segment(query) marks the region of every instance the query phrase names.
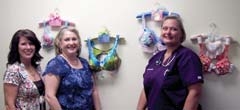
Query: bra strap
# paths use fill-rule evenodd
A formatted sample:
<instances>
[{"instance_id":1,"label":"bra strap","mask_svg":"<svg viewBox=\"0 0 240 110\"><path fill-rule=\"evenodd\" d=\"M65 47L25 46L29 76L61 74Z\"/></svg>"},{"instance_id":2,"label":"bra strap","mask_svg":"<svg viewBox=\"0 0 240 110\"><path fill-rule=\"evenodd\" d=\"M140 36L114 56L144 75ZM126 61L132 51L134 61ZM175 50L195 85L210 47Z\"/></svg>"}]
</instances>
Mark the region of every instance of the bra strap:
<instances>
[{"instance_id":1,"label":"bra strap","mask_svg":"<svg viewBox=\"0 0 240 110\"><path fill-rule=\"evenodd\" d=\"M116 36L115 40L114 45L110 51L107 55L101 63L100 61L100 65L103 66L115 53L116 55L116 49L118 45L119 41L119 35L116 35Z\"/></svg>"},{"instance_id":2,"label":"bra strap","mask_svg":"<svg viewBox=\"0 0 240 110\"><path fill-rule=\"evenodd\" d=\"M54 39L52 34L51 33L50 28L51 27L47 26L47 22L45 22L43 23L44 33L42 37L44 38L42 38L43 40L43 46L46 47L52 47L53 45L53 41Z\"/></svg>"},{"instance_id":3,"label":"bra strap","mask_svg":"<svg viewBox=\"0 0 240 110\"><path fill-rule=\"evenodd\" d=\"M89 54L89 59L92 60L93 64L97 66L101 64L100 63L96 57L95 56L93 52L93 48L92 50L93 45L94 45L92 41L88 38L87 41L88 48Z\"/></svg>"},{"instance_id":4,"label":"bra strap","mask_svg":"<svg viewBox=\"0 0 240 110\"><path fill-rule=\"evenodd\" d=\"M145 13L142 14L142 20L141 18L142 21L142 25L144 30L146 27L146 22L145 17Z\"/></svg>"}]
</instances>

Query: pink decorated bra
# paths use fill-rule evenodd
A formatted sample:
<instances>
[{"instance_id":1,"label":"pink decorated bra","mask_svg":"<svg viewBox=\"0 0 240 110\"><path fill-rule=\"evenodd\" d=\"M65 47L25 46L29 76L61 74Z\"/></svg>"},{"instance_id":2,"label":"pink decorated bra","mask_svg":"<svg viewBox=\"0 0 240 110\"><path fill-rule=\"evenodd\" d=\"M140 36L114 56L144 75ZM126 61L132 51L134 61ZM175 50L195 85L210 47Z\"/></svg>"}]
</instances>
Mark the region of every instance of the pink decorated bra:
<instances>
[{"instance_id":1,"label":"pink decorated bra","mask_svg":"<svg viewBox=\"0 0 240 110\"><path fill-rule=\"evenodd\" d=\"M228 57L229 46L231 38L229 36L225 37L215 36L197 35L199 36L192 36L192 40L196 38L200 48L199 56L203 65L203 70L205 73L209 73L213 72L219 75L223 75L232 72L233 68L233 64L230 61Z\"/></svg>"}]
</instances>

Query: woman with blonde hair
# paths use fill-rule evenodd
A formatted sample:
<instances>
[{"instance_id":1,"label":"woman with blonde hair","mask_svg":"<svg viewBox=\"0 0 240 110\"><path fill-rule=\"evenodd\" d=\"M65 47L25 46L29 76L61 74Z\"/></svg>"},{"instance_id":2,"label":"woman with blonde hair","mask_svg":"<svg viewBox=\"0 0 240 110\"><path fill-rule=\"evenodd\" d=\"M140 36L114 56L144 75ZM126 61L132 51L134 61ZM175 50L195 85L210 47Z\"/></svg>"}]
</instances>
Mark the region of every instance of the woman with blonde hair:
<instances>
[{"instance_id":1,"label":"woman with blonde hair","mask_svg":"<svg viewBox=\"0 0 240 110\"><path fill-rule=\"evenodd\" d=\"M81 40L78 32L75 28L71 27L63 27L59 32L55 40L55 44L56 57L52 58L48 63L44 72L46 94L45 97L49 105L51 110L94 110L92 109L100 110L100 101L97 89L95 83L94 79L93 74L90 69L87 60L79 56L81 51Z\"/></svg>"}]
</instances>

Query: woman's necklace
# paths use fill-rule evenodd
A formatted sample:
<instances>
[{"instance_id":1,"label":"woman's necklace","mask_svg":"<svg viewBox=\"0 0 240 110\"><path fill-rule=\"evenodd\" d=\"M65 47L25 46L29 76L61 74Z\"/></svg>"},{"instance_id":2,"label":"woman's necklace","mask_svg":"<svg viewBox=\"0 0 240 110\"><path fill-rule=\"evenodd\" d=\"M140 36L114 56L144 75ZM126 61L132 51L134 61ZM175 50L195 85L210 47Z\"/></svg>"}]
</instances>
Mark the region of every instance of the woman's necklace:
<instances>
[{"instance_id":1,"label":"woman's necklace","mask_svg":"<svg viewBox=\"0 0 240 110\"><path fill-rule=\"evenodd\" d=\"M171 64L171 62L175 59L175 55L172 57L167 59L167 61L165 63L161 61L162 57L161 57L157 60L156 61L156 65L160 65L160 64L165 67L166 67Z\"/></svg>"},{"instance_id":2,"label":"woman's necklace","mask_svg":"<svg viewBox=\"0 0 240 110\"><path fill-rule=\"evenodd\" d=\"M166 63L164 62L162 62L162 66L166 67L175 59L175 55L172 57L167 59ZM165 64L164 65L164 63L165 63Z\"/></svg>"},{"instance_id":3,"label":"woman's necklace","mask_svg":"<svg viewBox=\"0 0 240 110\"><path fill-rule=\"evenodd\" d=\"M73 60L69 60L68 58L63 55L62 55L65 60L71 65L75 67L77 67L80 63L78 58L77 60L77 58Z\"/></svg>"}]
</instances>

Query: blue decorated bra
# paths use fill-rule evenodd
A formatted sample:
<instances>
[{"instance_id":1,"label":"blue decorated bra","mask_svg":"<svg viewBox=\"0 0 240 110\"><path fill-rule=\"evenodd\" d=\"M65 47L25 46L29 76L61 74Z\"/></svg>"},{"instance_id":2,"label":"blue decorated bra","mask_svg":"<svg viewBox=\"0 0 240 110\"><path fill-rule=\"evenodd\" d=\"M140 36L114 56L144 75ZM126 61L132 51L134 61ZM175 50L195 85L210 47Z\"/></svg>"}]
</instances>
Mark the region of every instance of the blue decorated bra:
<instances>
[{"instance_id":1,"label":"blue decorated bra","mask_svg":"<svg viewBox=\"0 0 240 110\"><path fill-rule=\"evenodd\" d=\"M160 38L160 37L157 36L154 31L147 27L145 21L145 14L142 14L142 21L143 31L139 38L139 41L142 47L144 52L151 53L153 53L161 49L158 47L161 47L162 48L164 44L163 43Z\"/></svg>"},{"instance_id":2,"label":"blue decorated bra","mask_svg":"<svg viewBox=\"0 0 240 110\"><path fill-rule=\"evenodd\" d=\"M119 36L117 35L115 39L115 41L113 47L107 50L101 50L95 47L94 46L94 42L92 40L88 39L87 42L88 49L89 53L89 63L90 67L93 71L98 72L102 70L113 71L113 70L117 70L119 68L121 61L121 60L117 54L116 50L117 48L117 46L119 42ZM104 57L102 61L100 61L100 59L102 55L106 55L105 58Z\"/></svg>"}]
</instances>

